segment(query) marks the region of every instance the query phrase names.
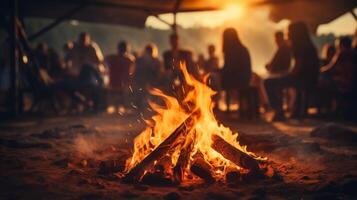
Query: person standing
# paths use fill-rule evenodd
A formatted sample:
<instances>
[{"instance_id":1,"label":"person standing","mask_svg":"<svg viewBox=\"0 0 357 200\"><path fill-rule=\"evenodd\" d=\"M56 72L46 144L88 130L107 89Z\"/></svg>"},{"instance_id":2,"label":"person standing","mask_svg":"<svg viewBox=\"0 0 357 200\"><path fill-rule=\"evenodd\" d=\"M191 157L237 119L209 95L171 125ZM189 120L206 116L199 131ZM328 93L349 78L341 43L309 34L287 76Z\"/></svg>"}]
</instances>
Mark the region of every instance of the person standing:
<instances>
[{"instance_id":1,"label":"person standing","mask_svg":"<svg viewBox=\"0 0 357 200\"><path fill-rule=\"evenodd\" d=\"M125 98L127 97L129 88L131 88L131 83L132 77L134 73L135 67L135 59L129 52L129 44L125 41L119 41L117 48L117 54L106 56L105 61L109 68L109 80L110 78L109 85L110 89L115 93L119 94L119 103L122 104L125 102Z\"/></svg>"},{"instance_id":2,"label":"person standing","mask_svg":"<svg viewBox=\"0 0 357 200\"><path fill-rule=\"evenodd\" d=\"M136 66L134 79L136 91L135 94L137 95L136 102L139 108L144 108L147 101L148 93L149 90L154 87L156 88L159 87L161 76L162 68L162 64L158 56L158 51L156 45L152 43L146 45L144 50L143 55L139 56L136 61Z\"/></svg>"},{"instance_id":3,"label":"person standing","mask_svg":"<svg viewBox=\"0 0 357 200\"><path fill-rule=\"evenodd\" d=\"M179 99L184 98L185 91L182 87L184 79L182 74L180 70L180 63L184 63L189 73L196 75L197 73L197 69L193 61L192 55L192 51L182 49L179 45L179 39L178 34L174 33L170 35L169 40L171 48L163 53L164 65L165 72L168 78L167 83L168 83L167 92L172 93Z\"/></svg>"},{"instance_id":4,"label":"person standing","mask_svg":"<svg viewBox=\"0 0 357 200\"><path fill-rule=\"evenodd\" d=\"M220 70L219 65L219 60L217 55L216 54L216 49L214 45L213 44L209 44L207 48L208 54L208 58L205 62L205 72L208 73L209 73L209 77L208 84L211 88L217 92L217 93L213 98L216 104L216 108L217 108L219 99L220 98L221 88L221 79L219 71Z\"/></svg>"},{"instance_id":5,"label":"person standing","mask_svg":"<svg viewBox=\"0 0 357 200\"><path fill-rule=\"evenodd\" d=\"M138 86L144 89L146 89L150 87L157 87L162 69L162 65L160 60L158 57L158 51L156 45L152 43L145 45L145 47L144 52L142 56L139 56L137 60L136 59L135 81Z\"/></svg>"}]
</instances>

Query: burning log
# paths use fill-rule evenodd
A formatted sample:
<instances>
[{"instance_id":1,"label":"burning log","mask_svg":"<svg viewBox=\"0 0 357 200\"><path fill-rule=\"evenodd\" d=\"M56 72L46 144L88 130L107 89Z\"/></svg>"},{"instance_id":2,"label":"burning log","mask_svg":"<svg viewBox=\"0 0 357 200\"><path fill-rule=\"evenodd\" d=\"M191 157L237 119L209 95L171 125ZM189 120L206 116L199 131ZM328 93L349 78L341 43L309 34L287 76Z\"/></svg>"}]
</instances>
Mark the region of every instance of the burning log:
<instances>
[{"instance_id":1,"label":"burning log","mask_svg":"<svg viewBox=\"0 0 357 200\"><path fill-rule=\"evenodd\" d=\"M174 168L173 169L173 173L174 181L179 183L182 182L182 181L184 177L184 172L186 168L188 165L190 159L190 155L194 146L192 145L194 144L192 140L193 139L188 138L187 144L183 146L183 148L180 154L177 162Z\"/></svg>"},{"instance_id":2,"label":"burning log","mask_svg":"<svg viewBox=\"0 0 357 200\"><path fill-rule=\"evenodd\" d=\"M236 148L224 140L224 139L217 135L213 135L212 138L213 142L211 146L214 150L221 154L224 157L237 165L246 169L248 169L251 171L258 171L259 169L259 165L258 161L254 159L254 158L242 151Z\"/></svg>"},{"instance_id":3,"label":"burning log","mask_svg":"<svg viewBox=\"0 0 357 200\"><path fill-rule=\"evenodd\" d=\"M213 183L215 180L211 173L212 169L212 167L209 163L204 160L203 156L197 156L194 161L190 168L190 171L197 176L201 178L206 182L209 183Z\"/></svg>"},{"instance_id":4,"label":"burning log","mask_svg":"<svg viewBox=\"0 0 357 200\"><path fill-rule=\"evenodd\" d=\"M178 140L180 137L184 137L191 131L194 121L195 118L200 115L199 109L195 111L177 128L160 144L150 153L139 163L135 166L124 176L123 181L127 183L131 183L139 180L146 169L149 166L156 160L158 160L163 157L166 153L176 145L177 145ZM184 143L185 140L180 141Z\"/></svg>"}]
</instances>

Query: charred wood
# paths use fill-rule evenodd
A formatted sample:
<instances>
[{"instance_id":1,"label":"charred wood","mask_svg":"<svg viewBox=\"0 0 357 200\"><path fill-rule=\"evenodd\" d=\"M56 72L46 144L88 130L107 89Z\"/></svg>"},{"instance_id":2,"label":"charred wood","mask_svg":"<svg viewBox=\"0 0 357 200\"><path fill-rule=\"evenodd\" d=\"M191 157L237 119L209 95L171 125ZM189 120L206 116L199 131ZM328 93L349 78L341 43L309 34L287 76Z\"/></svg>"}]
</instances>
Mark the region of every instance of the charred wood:
<instances>
[{"instance_id":1,"label":"charred wood","mask_svg":"<svg viewBox=\"0 0 357 200\"><path fill-rule=\"evenodd\" d=\"M187 135L193 126L194 121L196 117L201 113L198 110L194 112L178 127L160 144L150 153L139 163L135 166L124 176L123 181L126 183L131 183L139 181L147 167L153 164L155 160L159 160L161 158L171 149L176 145L179 138L184 137ZM182 140L183 143L186 140Z\"/></svg>"},{"instance_id":2,"label":"charred wood","mask_svg":"<svg viewBox=\"0 0 357 200\"><path fill-rule=\"evenodd\" d=\"M243 168L248 169L252 171L258 171L259 169L259 165L258 161L249 155L242 151L236 148L224 140L224 139L217 135L213 135L212 138L213 142L211 146L214 150L221 154L221 155L235 164Z\"/></svg>"},{"instance_id":3,"label":"charred wood","mask_svg":"<svg viewBox=\"0 0 357 200\"><path fill-rule=\"evenodd\" d=\"M193 163L190 168L190 171L197 176L204 180L208 183L213 183L215 180L212 174L212 167L209 163L205 161L203 157L199 156L201 157L196 157Z\"/></svg>"}]
</instances>

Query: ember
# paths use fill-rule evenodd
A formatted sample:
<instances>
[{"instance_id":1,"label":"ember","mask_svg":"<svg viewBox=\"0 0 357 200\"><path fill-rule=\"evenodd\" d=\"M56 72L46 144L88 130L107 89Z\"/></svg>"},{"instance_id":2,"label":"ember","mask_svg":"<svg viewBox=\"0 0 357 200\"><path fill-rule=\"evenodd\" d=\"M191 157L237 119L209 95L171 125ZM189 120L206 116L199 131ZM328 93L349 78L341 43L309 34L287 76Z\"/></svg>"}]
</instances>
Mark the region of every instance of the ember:
<instances>
[{"instance_id":1,"label":"ember","mask_svg":"<svg viewBox=\"0 0 357 200\"><path fill-rule=\"evenodd\" d=\"M259 162L267 160L266 158L258 157L253 153L248 151L246 146L241 146L238 141L238 133L234 133L228 128L218 123L213 113L213 103L211 99L215 92L205 84L206 77L202 83L194 78L187 70L184 64L181 64L180 69L184 78L184 98L181 104L177 98L165 94L161 91L157 89L153 89L150 93L163 99L165 103L165 107L159 105L150 101L151 108L158 113L152 117L152 121L147 121L147 128L139 135L134 139L134 151L132 157L127 160L126 169L126 173L123 179L126 182L140 182L145 175L155 173L155 169L159 166L163 168L162 172L174 182L181 183L189 179L200 178L209 183L220 180L225 180L226 175L233 169L241 173L259 173Z\"/></svg>"}]
</instances>

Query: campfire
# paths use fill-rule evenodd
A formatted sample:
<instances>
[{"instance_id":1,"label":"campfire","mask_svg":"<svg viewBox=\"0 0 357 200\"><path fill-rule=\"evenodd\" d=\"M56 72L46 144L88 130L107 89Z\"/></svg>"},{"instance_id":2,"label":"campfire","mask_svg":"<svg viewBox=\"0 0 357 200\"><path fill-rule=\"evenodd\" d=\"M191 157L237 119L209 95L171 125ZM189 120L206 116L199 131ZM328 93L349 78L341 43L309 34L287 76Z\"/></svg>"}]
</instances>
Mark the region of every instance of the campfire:
<instances>
[{"instance_id":1,"label":"campfire","mask_svg":"<svg viewBox=\"0 0 357 200\"><path fill-rule=\"evenodd\" d=\"M155 175L171 180L175 183L183 183L191 180L200 179L210 183L217 181L227 181L228 176L235 176L239 179L242 174L256 174L261 173L260 164L266 160L266 158L260 157L247 150L247 147L239 144L238 137L238 133L233 132L228 128L218 123L213 112L213 106L212 96L216 93L206 84L208 76L204 77L202 82L198 80L188 72L184 64L180 64L180 70L183 76L183 82L181 90L182 96L182 100L165 94L161 90L155 89L151 90L151 94L158 97L164 101L165 107L153 102L149 102L150 107L158 114L153 116L151 120L147 120L147 126L145 130L135 138L133 154L126 162L126 168L123 180L128 183L134 183L143 181L147 177Z\"/></svg>"}]
</instances>

